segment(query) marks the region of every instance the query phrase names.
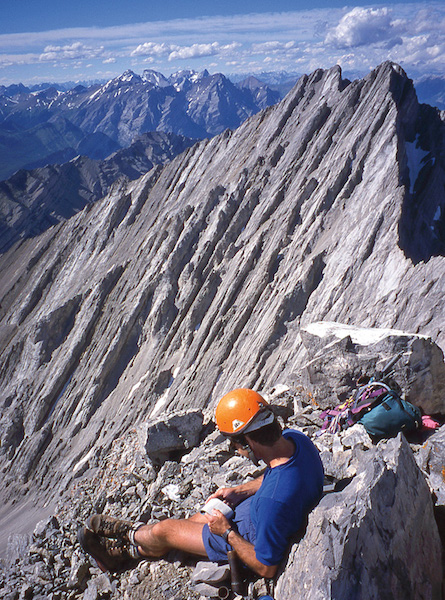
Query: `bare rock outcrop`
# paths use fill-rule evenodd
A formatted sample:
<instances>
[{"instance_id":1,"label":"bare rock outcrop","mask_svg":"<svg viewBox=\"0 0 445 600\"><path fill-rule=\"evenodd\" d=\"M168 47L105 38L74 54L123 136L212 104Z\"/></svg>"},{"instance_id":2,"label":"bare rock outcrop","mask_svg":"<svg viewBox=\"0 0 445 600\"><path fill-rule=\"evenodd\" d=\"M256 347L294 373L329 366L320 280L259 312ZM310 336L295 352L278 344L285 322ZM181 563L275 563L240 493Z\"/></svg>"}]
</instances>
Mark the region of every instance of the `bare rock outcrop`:
<instances>
[{"instance_id":1,"label":"bare rock outcrop","mask_svg":"<svg viewBox=\"0 0 445 600\"><path fill-rule=\"evenodd\" d=\"M310 415L315 423L319 410L301 390L281 387L266 395L286 426L298 427L312 437L320 448L327 478L347 479L337 483L337 491L328 492L311 514L303 538L293 542L283 564L274 595L275 600L353 598L404 600L408 597L432 600L439 600L442 580L441 543L434 515L433 486L443 496L445 485L429 478L424 470L432 467L432 455L425 456L425 446L410 445L403 436L374 445L362 426L357 425L341 433L316 435L320 430L320 419L316 430L307 420ZM76 529L93 511L150 522L169 517L187 517L199 510L210 493L220 486L236 485L260 474L263 467L230 453L226 442L207 426L202 426L200 443L160 465L152 462L143 435L154 423L150 420L138 431L132 430L114 442L110 451L103 454L85 470L78 469L70 490L70 499L60 502L54 515L40 521L30 535L10 535L7 558L0 570L0 597L12 598L16 589L24 597L57 600L97 598L140 600L147 598L161 600L170 597L199 600L203 587L190 584L197 559L173 552L162 560L137 563L120 574L103 574L77 544ZM191 425L187 415L177 413L170 418L175 423L177 446ZM443 442L443 427L429 439L430 450ZM207 586L208 594L214 594L215 586Z\"/></svg>"},{"instance_id":2,"label":"bare rock outcrop","mask_svg":"<svg viewBox=\"0 0 445 600\"><path fill-rule=\"evenodd\" d=\"M320 405L324 408L333 407L345 400L348 394L359 378L365 375L375 377L391 365L387 374L398 382L398 390L408 401L421 408L425 414L445 413L445 366L443 352L428 336L417 335L389 329L363 328L327 322L320 322L301 327L300 334L309 359L302 369L303 379L307 385L311 387Z\"/></svg>"},{"instance_id":3,"label":"bare rock outcrop","mask_svg":"<svg viewBox=\"0 0 445 600\"><path fill-rule=\"evenodd\" d=\"M414 598L424 600L440 599L442 583L441 542L434 517L430 491L415 461L408 443L400 434L398 438L382 444L370 452L361 471L343 491L326 495L310 516L306 534L290 555L286 570L277 585L277 599L292 600L296 598L310 598L316 600L325 600L329 598L352 598L374 600L385 598Z\"/></svg>"},{"instance_id":4,"label":"bare rock outcrop","mask_svg":"<svg viewBox=\"0 0 445 600\"><path fill-rule=\"evenodd\" d=\"M162 464L171 456L197 446L201 435L203 423L203 415L201 411L192 411L188 410L162 416L148 421L140 426L139 431L140 442L152 462L156 464Z\"/></svg>"}]
</instances>

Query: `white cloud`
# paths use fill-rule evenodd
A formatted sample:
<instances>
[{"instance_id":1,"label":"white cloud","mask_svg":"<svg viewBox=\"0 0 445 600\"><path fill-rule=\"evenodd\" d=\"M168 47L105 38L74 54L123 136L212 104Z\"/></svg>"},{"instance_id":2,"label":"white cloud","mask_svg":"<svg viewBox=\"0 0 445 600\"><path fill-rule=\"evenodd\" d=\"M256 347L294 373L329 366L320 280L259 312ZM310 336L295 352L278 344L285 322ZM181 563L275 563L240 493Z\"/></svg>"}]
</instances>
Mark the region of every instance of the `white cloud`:
<instances>
[{"instance_id":1,"label":"white cloud","mask_svg":"<svg viewBox=\"0 0 445 600\"><path fill-rule=\"evenodd\" d=\"M131 52L131 56L167 56L174 50L179 49L179 46L163 43L145 42L145 43L138 45L136 49Z\"/></svg>"},{"instance_id":2,"label":"white cloud","mask_svg":"<svg viewBox=\"0 0 445 600\"><path fill-rule=\"evenodd\" d=\"M252 52L257 53L269 52L273 51L276 52L286 51L295 48L297 42L293 41L282 42L276 41L269 41L260 43L252 44Z\"/></svg>"},{"instance_id":3,"label":"white cloud","mask_svg":"<svg viewBox=\"0 0 445 600\"><path fill-rule=\"evenodd\" d=\"M198 58L203 57L227 54L234 51L242 45L234 42L233 44L220 45L217 41L209 44L200 44L196 43L190 46L181 47L181 48L173 50L169 55L168 60L170 61L180 59Z\"/></svg>"},{"instance_id":4,"label":"white cloud","mask_svg":"<svg viewBox=\"0 0 445 600\"><path fill-rule=\"evenodd\" d=\"M169 57L169 61L179 59L184 59L202 57L212 56L218 54L219 44L216 42L209 44L193 44L192 46L186 47L181 48L170 53Z\"/></svg>"},{"instance_id":5,"label":"white cloud","mask_svg":"<svg viewBox=\"0 0 445 600\"><path fill-rule=\"evenodd\" d=\"M6 54L0 55L0 67L6 67L17 65L21 65L32 64L38 61L38 55L30 53L26 54Z\"/></svg>"},{"instance_id":6,"label":"white cloud","mask_svg":"<svg viewBox=\"0 0 445 600\"><path fill-rule=\"evenodd\" d=\"M202 44L196 43L189 46L180 46L176 44L171 44L150 42L146 42L137 46L131 53L132 57L142 56L153 57L168 57L169 61L180 59L191 59L226 54L236 50L242 45L238 43L222 44L216 42Z\"/></svg>"},{"instance_id":7,"label":"white cloud","mask_svg":"<svg viewBox=\"0 0 445 600\"><path fill-rule=\"evenodd\" d=\"M404 43L403 47L399 48L395 58L402 64L407 64L416 66L427 63L435 67L443 72L445 69L445 40L437 41L435 36L425 35L421 35L410 38Z\"/></svg>"},{"instance_id":8,"label":"white cloud","mask_svg":"<svg viewBox=\"0 0 445 600\"><path fill-rule=\"evenodd\" d=\"M354 8L341 19L338 25L329 32L326 37L326 43L331 44L339 48L347 48L370 44L389 39L394 35L393 27L391 21L390 11L386 8L372 9L374 8Z\"/></svg>"},{"instance_id":9,"label":"white cloud","mask_svg":"<svg viewBox=\"0 0 445 600\"><path fill-rule=\"evenodd\" d=\"M75 42L69 45L60 46L50 45L45 47L44 52L40 55L39 60L42 61L76 60L83 59L90 59L98 57L102 55L105 49L101 46L97 47L87 46L79 42Z\"/></svg>"},{"instance_id":10,"label":"white cloud","mask_svg":"<svg viewBox=\"0 0 445 600\"><path fill-rule=\"evenodd\" d=\"M91 27L42 32L0 35L0 68L13 81L34 79L37 72L35 65L39 66L38 74L44 80L49 67L63 66L68 70L83 61L95 65L98 75L104 64L114 65L113 76L132 66L135 70L143 65L155 65L157 70L167 73L179 68L209 68L211 63L215 69L225 73L229 67L239 72L260 71L266 63L272 68L308 73L318 67L327 68L337 63L356 73L363 73L385 60L397 61L413 78L420 73L443 73L445 69L445 9L443 1L430 0L407 2L356 8L328 8L286 12L210 17L141 23L105 28Z\"/></svg>"}]
</instances>

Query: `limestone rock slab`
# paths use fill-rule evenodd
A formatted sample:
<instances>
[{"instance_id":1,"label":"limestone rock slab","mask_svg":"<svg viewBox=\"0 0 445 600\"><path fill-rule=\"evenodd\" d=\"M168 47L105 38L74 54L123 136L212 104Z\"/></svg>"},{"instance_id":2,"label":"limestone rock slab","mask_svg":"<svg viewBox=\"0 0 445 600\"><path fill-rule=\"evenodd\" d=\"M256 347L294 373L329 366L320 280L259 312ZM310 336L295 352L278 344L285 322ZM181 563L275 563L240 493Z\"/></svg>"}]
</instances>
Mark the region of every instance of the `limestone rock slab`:
<instances>
[{"instance_id":1,"label":"limestone rock slab","mask_svg":"<svg viewBox=\"0 0 445 600\"><path fill-rule=\"evenodd\" d=\"M200 435L202 431L203 419L202 411L180 411L153 419L146 422L139 426L138 431L139 443L143 449L144 447L148 457L155 463L162 463L168 458L170 454L179 451L183 451L192 448L198 444Z\"/></svg>"},{"instance_id":2,"label":"limestone rock slab","mask_svg":"<svg viewBox=\"0 0 445 600\"><path fill-rule=\"evenodd\" d=\"M424 478L417 466L408 442L400 435L386 443L380 443L369 455L363 469L343 491L326 495L310 515L307 531L301 542L293 547L284 573L279 579L276 596L282 600L293 600L297 598L310 598L314 600L327 600L336 598L350 598L366 600L405 600L410 597L420 600L440 599L442 578L441 544L434 516L431 495Z\"/></svg>"}]
</instances>

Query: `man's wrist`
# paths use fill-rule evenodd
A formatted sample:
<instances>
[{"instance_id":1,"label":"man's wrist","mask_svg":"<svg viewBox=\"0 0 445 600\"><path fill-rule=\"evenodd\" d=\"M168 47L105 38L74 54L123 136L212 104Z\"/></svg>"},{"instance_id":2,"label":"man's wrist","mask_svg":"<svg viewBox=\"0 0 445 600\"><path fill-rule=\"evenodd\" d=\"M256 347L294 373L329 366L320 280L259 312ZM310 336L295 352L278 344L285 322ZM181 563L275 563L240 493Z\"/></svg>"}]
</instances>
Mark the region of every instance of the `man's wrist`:
<instances>
[{"instance_id":1,"label":"man's wrist","mask_svg":"<svg viewBox=\"0 0 445 600\"><path fill-rule=\"evenodd\" d=\"M233 530L232 526L228 527L222 535L223 539L228 543L228 538L230 534Z\"/></svg>"}]
</instances>

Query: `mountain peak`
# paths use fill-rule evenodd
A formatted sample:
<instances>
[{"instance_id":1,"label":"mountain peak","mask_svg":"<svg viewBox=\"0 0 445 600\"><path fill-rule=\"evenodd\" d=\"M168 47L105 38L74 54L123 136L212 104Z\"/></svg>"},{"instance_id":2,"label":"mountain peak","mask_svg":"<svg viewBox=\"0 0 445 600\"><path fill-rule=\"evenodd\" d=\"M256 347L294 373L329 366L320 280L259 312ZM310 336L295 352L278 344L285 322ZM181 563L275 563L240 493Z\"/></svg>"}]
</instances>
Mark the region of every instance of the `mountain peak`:
<instances>
[{"instance_id":1,"label":"mountain peak","mask_svg":"<svg viewBox=\"0 0 445 600\"><path fill-rule=\"evenodd\" d=\"M138 83L143 80L142 79L142 78L131 70L126 70L123 74L113 80L125 83Z\"/></svg>"},{"instance_id":2,"label":"mountain peak","mask_svg":"<svg viewBox=\"0 0 445 600\"><path fill-rule=\"evenodd\" d=\"M168 80L162 73L149 69L145 69L142 74L142 80L145 82L150 83L157 87L166 87L170 85Z\"/></svg>"},{"instance_id":3,"label":"mountain peak","mask_svg":"<svg viewBox=\"0 0 445 600\"><path fill-rule=\"evenodd\" d=\"M419 331L445 346L443 288L445 274L444 147L444 126L434 111L423 111L409 92L403 71L385 64L362 79L350 83L342 79L339 66L302 77L283 102L248 119L236 131L202 142L134 183L119 180L106 198L35 240L24 242L4 258L2 285L3 368L0 381L3 414L11 429L8 465L0 483L8 493L30 477L48 490L55 489L60 472L68 472L86 449L103 448L135 423L141 412L195 408L210 410L222 393L241 382L272 388L279 381L291 381L308 360L300 341L300 324L323 320ZM421 147L419 165L410 166L418 143ZM205 95L211 109L215 106L211 95Z\"/></svg>"},{"instance_id":4,"label":"mountain peak","mask_svg":"<svg viewBox=\"0 0 445 600\"><path fill-rule=\"evenodd\" d=\"M138 180L119 179L105 197L37 238L19 242L0 258L0 405L1 417L0 488L3 504L14 499L16 518L27 525L30 505L34 511L60 496L83 514L86 506L106 511L115 507L116 494L110 496L109 475L118 472L135 491L132 509L127 495L119 494L134 515L140 514L141 500L133 481L144 481L157 498L164 483L181 474L192 482L195 467L180 458L195 445L185 435L179 449L165 438L167 464L159 471L150 464L139 479L132 476L147 442L137 438L136 427L144 417L155 427L168 416L197 414L196 441L210 431L202 427L225 392L243 384L277 396L283 415L298 407L293 426L301 419L314 433L319 412L339 396L349 397L349 382L364 374L371 375L402 349L403 384L417 380L414 398L432 414L443 406L444 364L440 347L445 348L445 309L443 298L445 275L445 126L435 110L419 103L403 70L387 62L362 79L347 82L338 66L302 76L282 102L244 120L239 128L200 142L164 165L149 170ZM149 119L136 93L151 87L141 85L98 99L89 116L112 114L105 127L113 132L120 105L109 100L131 96L135 117ZM204 123L220 104L214 85L210 93L173 95L174 100L188 102L182 122ZM348 457L336 467L343 478L346 468L362 474L345 488L355 529L354 499L363 487L363 469ZM417 467L404 435L390 442L405 453L390 459L392 465ZM422 481L422 511L432 495L421 473L390 493L403 490L407 500L414 485ZM378 445L382 508L387 509L387 465ZM374 482L376 471L358 433L356 459L370 465L365 476ZM308 548L314 551L327 504L320 508ZM228 459L225 450L210 457L209 477ZM97 469L106 463L106 485L97 488ZM18 215L7 196L2 207L10 220ZM311 384L326 380L323 404ZM101 177L92 165L85 178L93 182ZM295 576L289 579L288 598L295 598ZM348 564L356 562L344 534ZM409 330L418 332L417 340L401 340ZM82 482L90 478L92 486L81 497ZM336 580L337 589L350 589L340 575ZM332 322L350 325L332 334ZM437 376L423 368L426 355ZM183 494L192 509L197 496ZM17 178L17 187L29 176L23 171ZM404 520L403 501L394 510ZM400 575L406 578L406 561L401 560ZM311 330L307 326L321 320L325 325ZM70 516L70 537L78 521ZM304 407L313 405L318 409L312 416ZM430 552L440 564L440 549ZM408 597L403 584L397 598ZM129 443L125 453L121 441L126 435ZM175 508L170 497L164 510ZM413 524L421 512L411 512ZM421 524L417 539L425 539ZM29 187L40 188L38 177ZM376 338L368 328L381 330ZM328 452L329 469L335 463ZM345 371L347 353L351 370ZM163 112L164 126L170 115Z\"/></svg>"}]
</instances>

